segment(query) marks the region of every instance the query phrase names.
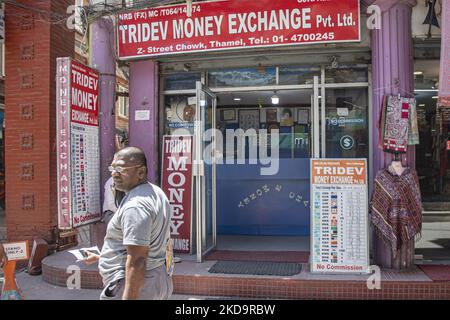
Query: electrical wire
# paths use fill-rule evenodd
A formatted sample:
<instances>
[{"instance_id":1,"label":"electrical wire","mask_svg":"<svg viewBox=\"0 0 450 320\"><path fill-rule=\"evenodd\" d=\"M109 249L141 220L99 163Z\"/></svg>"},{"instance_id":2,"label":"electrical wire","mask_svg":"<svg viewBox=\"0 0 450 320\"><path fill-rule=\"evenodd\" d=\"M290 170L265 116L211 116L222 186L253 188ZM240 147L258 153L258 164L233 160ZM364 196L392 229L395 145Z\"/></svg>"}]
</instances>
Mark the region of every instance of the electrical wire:
<instances>
[{"instance_id":1,"label":"electrical wire","mask_svg":"<svg viewBox=\"0 0 450 320\"><path fill-rule=\"evenodd\" d=\"M32 12L36 21L53 25L67 25L67 21L73 17L73 13L76 13L75 28L78 27L77 31L81 31L82 37L82 42L86 42L88 37L90 24L99 19L104 18L110 21L113 27L113 31L117 28L118 15L124 13L146 8L163 6L168 5L184 4L189 5L185 0L134 0L130 3L129 1L121 1L120 3L108 4L106 0L102 3L97 3L92 5L82 6L75 6L74 11L70 16L38 8L36 4L46 2L49 0L38 0L34 1L35 6L33 6L17 2L17 0L0 0L0 4L4 3L26 11ZM117 53L114 49L117 36L115 32L112 32L114 36L109 39L111 50L114 54L115 60L119 60ZM8 13L8 16L15 16L23 18L23 14ZM195 2L206 1L204 0L198 0Z\"/></svg>"},{"instance_id":2,"label":"electrical wire","mask_svg":"<svg viewBox=\"0 0 450 320\"><path fill-rule=\"evenodd\" d=\"M118 14L137 10L152 7L157 7L167 5L180 4L185 3L186 0L160 0L156 1L146 0L135 0L131 3L125 3L125 7L122 3L109 4L105 2L86 6L76 6L76 10L80 10L80 17L82 17L83 23L88 24L104 16L114 16ZM38 21L45 22L52 24L65 24L69 18L63 14L38 8L37 7L20 3L15 0L0 0L0 4L3 3L32 12L38 15ZM49 0L37 0L34 2L38 4ZM23 17L21 15L17 15L11 13L7 15Z\"/></svg>"}]
</instances>

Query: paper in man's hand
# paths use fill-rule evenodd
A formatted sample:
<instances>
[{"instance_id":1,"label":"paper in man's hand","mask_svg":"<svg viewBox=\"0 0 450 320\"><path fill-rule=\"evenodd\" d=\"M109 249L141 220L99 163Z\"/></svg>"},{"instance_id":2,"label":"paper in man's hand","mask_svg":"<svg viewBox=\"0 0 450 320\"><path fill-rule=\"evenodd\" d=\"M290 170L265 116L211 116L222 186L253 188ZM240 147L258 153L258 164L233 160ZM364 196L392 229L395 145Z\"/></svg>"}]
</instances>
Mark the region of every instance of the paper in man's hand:
<instances>
[{"instance_id":1,"label":"paper in man's hand","mask_svg":"<svg viewBox=\"0 0 450 320\"><path fill-rule=\"evenodd\" d=\"M87 248L83 248L67 251L72 254L77 258L77 262L80 261L81 261L88 257L89 253L95 254L96 255L100 255L100 251L98 248L98 246L94 246L94 247Z\"/></svg>"}]
</instances>

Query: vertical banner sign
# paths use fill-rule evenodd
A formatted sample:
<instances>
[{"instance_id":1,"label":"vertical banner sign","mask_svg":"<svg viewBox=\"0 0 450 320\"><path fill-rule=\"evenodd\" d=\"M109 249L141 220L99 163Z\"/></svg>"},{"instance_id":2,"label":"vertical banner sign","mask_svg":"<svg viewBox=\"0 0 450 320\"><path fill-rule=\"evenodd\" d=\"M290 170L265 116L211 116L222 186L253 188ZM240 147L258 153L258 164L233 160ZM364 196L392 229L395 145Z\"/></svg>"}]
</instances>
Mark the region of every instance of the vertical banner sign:
<instances>
[{"instance_id":1,"label":"vertical banner sign","mask_svg":"<svg viewBox=\"0 0 450 320\"><path fill-rule=\"evenodd\" d=\"M325 159L321 160L311 159L311 245L312 263L311 272L342 273L369 273L368 230L368 200L367 177L367 163L365 159Z\"/></svg>"},{"instance_id":2,"label":"vertical banner sign","mask_svg":"<svg viewBox=\"0 0 450 320\"><path fill-rule=\"evenodd\" d=\"M175 252L184 253L192 253L192 165L193 141L192 136L163 136L163 143L162 176L162 188L169 200L173 214L170 228L173 241L173 248Z\"/></svg>"},{"instance_id":3,"label":"vertical banner sign","mask_svg":"<svg viewBox=\"0 0 450 320\"><path fill-rule=\"evenodd\" d=\"M100 193L99 126L99 76L98 72L69 58L58 58L57 63L57 133L58 155L58 189L59 229L70 229L99 221L101 217Z\"/></svg>"},{"instance_id":4,"label":"vertical banner sign","mask_svg":"<svg viewBox=\"0 0 450 320\"><path fill-rule=\"evenodd\" d=\"M58 227L63 230L72 228L71 193L71 187L70 183L71 179L70 164L70 128L69 130L70 122L70 68L71 60L68 58L57 58L57 81L56 90L57 104L57 160L58 198Z\"/></svg>"},{"instance_id":5,"label":"vertical banner sign","mask_svg":"<svg viewBox=\"0 0 450 320\"><path fill-rule=\"evenodd\" d=\"M182 53L212 51L232 49L266 47L306 44L347 42L360 42L360 0L285 0L281 1L265 0L223 0L221 1L195 2L192 6L192 14L188 17L186 4L174 5L135 11L118 15L117 37L119 59L125 59Z\"/></svg>"}]
</instances>

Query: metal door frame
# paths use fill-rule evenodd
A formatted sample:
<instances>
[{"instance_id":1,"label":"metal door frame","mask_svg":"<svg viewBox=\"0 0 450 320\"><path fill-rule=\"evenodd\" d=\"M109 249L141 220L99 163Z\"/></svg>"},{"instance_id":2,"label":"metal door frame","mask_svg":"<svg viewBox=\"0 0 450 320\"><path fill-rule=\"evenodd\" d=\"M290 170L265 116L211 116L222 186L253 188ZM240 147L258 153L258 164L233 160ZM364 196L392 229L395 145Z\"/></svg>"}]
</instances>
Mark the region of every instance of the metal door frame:
<instances>
[{"instance_id":1,"label":"metal door frame","mask_svg":"<svg viewBox=\"0 0 450 320\"><path fill-rule=\"evenodd\" d=\"M194 171L194 175L196 190L195 196L196 210L196 230L197 262L201 263L205 255L215 248L217 243L216 203L216 164L215 153L211 154L212 166L212 217L212 246L203 250L207 243L206 238L207 234L206 217L207 212L206 201L206 186L203 155L203 129L205 125L204 113L202 109L204 107L201 98L201 92L212 98L212 121L211 128L216 129L216 118L217 96L206 86L199 81L196 84L196 106L194 134L194 146L195 150ZM216 150L216 145L215 129L212 132L212 150Z\"/></svg>"}]
</instances>

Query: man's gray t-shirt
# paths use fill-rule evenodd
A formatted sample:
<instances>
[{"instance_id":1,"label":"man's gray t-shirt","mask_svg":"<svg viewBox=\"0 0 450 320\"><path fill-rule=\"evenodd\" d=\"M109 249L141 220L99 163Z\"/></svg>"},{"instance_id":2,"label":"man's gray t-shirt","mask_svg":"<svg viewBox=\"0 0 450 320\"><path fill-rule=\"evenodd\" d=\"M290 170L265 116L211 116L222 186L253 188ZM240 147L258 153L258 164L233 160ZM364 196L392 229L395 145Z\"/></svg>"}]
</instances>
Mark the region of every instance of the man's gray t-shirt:
<instances>
[{"instance_id":1,"label":"man's gray t-shirt","mask_svg":"<svg viewBox=\"0 0 450 320\"><path fill-rule=\"evenodd\" d=\"M105 285L111 282L125 277L125 272L127 256L127 245L149 246L149 252L146 265L147 271L157 268L165 263L166 248L170 235L171 208L168 199L162 190L158 187L149 183L137 186L127 193L108 225L106 235L99 262L99 270Z\"/></svg>"}]
</instances>

